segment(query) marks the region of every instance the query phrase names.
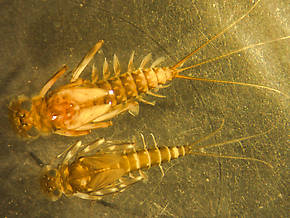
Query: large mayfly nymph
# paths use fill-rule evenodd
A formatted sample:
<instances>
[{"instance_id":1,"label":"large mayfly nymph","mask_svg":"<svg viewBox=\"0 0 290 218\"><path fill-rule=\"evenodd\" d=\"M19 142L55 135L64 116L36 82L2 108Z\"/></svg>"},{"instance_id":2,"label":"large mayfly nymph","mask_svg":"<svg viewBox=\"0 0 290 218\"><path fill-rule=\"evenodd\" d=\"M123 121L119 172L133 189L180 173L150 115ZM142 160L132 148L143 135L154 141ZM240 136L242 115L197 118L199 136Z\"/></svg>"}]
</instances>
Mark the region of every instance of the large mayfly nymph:
<instances>
[{"instance_id":1,"label":"large mayfly nymph","mask_svg":"<svg viewBox=\"0 0 290 218\"><path fill-rule=\"evenodd\" d=\"M53 133L68 136L77 136L89 134L91 130L95 129L108 127L112 125L111 119L128 110L132 115L137 115L139 111L139 101L149 104L154 104L142 98L146 94L158 97L166 97L153 92L165 86L168 82L175 78L181 78L186 79L248 86L258 88L262 88L284 94L279 91L268 87L245 83L196 78L180 75L181 72L231 55L253 47L289 38L290 37L284 37L257 44L251 45L203 62L197 64L182 68L183 64L194 54L214 40L221 36L239 22L253 10L259 2L258 0L245 14L209 40L197 49L192 52L170 67L157 67L163 60L163 58L159 58L152 63L150 67L145 67L151 58L151 54L147 55L142 61L138 69L134 69L133 65L134 51L128 63L128 68L126 72L121 73L119 61L115 54L113 61L114 76L109 71L108 63L105 58L103 66L103 79L98 79L96 69L93 65L91 81L80 78L81 74L103 44L103 40L98 41L72 72L72 77L69 83L53 90L49 91L53 85L66 71L67 67L63 66L43 87L38 95L31 98L21 96L11 101L9 105L10 116L13 124L19 136L28 137L38 136L38 133L48 134ZM31 105L29 110L23 109L23 104L28 101ZM33 130L38 130L36 135Z\"/></svg>"}]
</instances>

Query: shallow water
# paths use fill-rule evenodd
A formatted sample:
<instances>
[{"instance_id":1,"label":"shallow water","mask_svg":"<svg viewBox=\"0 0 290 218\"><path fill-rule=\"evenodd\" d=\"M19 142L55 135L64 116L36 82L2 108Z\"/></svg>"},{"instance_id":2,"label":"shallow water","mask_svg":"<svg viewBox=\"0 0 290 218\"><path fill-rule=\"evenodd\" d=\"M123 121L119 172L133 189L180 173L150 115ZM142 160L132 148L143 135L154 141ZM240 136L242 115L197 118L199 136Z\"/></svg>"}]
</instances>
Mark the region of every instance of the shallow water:
<instances>
[{"instance_id":1,"label":"shallow water","mask_svg":"<svg viewBox=\"0 0 290 218\"><path fill-rule=\"evenodd\" d=\"M1 23L0 27L1 55L0 75L1 97L1 127L0 192L1 198L0 215L10 217L81 217L166 216L187 216L202 217L225 216L286 216L287 212L287 145L288 102L285 97L268 91L253 88L182 80L173 81L170 87L160 90L160 94L167 95L165 99L147 98L156 101L156 106L140 104L140 115L134 118L127 113L115 118L113 127L95 131L90 136L81 137L82 141L89 142L98 137L127 140L136 137L140 144L139 135L141 131L146 137L149 145L153 145L149 135L153 132L159 145L169 145L188 144L211 132L220 125L221 119L225 119L225 125L220 134L206 143L218 142L262 132L274 127L271 132L254 139L209 150L208 152L226 155L253 157L267 161L274 166L273 171L262 164L248 161L189 156L164 165L165 175L162 179L158 168L148 170L149 179L147 183L139 183L120 194L104 198L104 202L94 202L73 198L62 197L58 202L50 202L43 197L39 189L38 178L40 168L32 157L31 153L45 163L49 163L54 157L80 138L68 138L54 135L31 141L24 141L16 137L9 124L7 113L7 106L12 97L22 94L30 96L37 93L52 74L65 63L72 69L92 45L101 39L105 40L102 52L94 59L99 67L105 55L111 62L114 53L118 54L122 69L126 69L131 52L135 50L135 67L147 53L152 52L154 58L165 56L166 60L163 65L171 65L210 38L246 12L251 5L248 1L241 3L234 1L185 1L143 1L60 1L29 1L0 2ZM289 92L288 77L289 61L289 40L284 40L275 43L264 45L195 69L184 72L185 75L251 83L273 87L285 92ZM287 5L280 0L274 2L266 0L261 2L253 12L230 31L199 52L187 65L198 62L206 58L214 57L248 45L290 35L287 31L288 14L286 12Z\"/></svg>"}]
</instances>

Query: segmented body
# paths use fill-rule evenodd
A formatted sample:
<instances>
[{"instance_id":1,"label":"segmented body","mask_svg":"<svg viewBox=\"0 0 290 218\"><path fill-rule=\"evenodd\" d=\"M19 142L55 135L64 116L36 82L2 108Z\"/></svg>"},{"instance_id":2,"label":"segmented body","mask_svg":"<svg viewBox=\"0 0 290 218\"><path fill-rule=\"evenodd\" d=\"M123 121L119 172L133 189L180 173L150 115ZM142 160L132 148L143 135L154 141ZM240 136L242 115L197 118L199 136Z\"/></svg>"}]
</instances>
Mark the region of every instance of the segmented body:
<instances>
[{"instance_id":1,"label":"segmented body","mask_svg":"<svg viewBox=\"0 0 290 218\"><path fill-rule=\"evenodd\" d=\"M178 158L190 153L190 146L156 147L149 149L145 148L137 151L134 148L134 144L114 144L114 142L106 142L102 139L95 142L99 147L105 144L106 148L93 154L89 154L93 149L89 146L83 149L80 141L67 153L63 161L58 167L54 169L50 166L45 167L41 176L41 186L44 193L52 200L57 200L63 194L67 196L74 196L90 200L100 199L105 195L123 191L128 186L137 182L145 178L144 173L140 170L147 169L153 166L158 165L164 162L169 162L174 159ZM140 171L140 176L132 176L134 171Z\"/></svg>"},{"instance_id":2,"label":"segmented body","mask_svg":"<svg viewBox=\"0 0 290 218\"><path fill-rule=\"evenodd\" d=\"M70 83L52 91L48 92L51 87L66 70L66 67L61 68L44 86L38 95L30 99L21 97L12 101L9 106L12 121L17 132L22 136L27 137L31 137L31 130L34 126L39 133L54 133L69 136L76 136L89 134L92 129L103 128L112 125L111 119L120 114L127 111L134 115L139 114L138 101L154 104L143 99L143 94L148 94L159 97L165 97L151 91L160 88L166 83L175 78L179 78L240 85L266 89L283 94L279 91L268 87L238 82L212 80L208 79L194 78L178 75L181 72L209 62L214 61L250 48L264 44L262 43L245 47L195 65L181 68L183 64L199 50L223 34L239 22L255 8L259 1L257 1L245 14L209 40L197 49L189 54L174 65L170 67L156 67L164 59L160 58L153 62L150 68L144 66L150 61L151 55L147 55L143 60L136 71L133 67L134 52L129 61L127 72L121 74L120 65L117 56L114 56L113 65L115 75L111 76L108 69L108 64L105 58L103 69L103 77L100 81L96 75L96 71L94 66L92 72L92 81L84 80L80 78L82 72L103 44L102 40L95 44L95 45L72 72L72 78ZM31 104L30 110L26 110L22 109L22 103L28 100ZM283 37L279 39L268 41L269 43L280 40L290 38L288 37Z\"/></svg>"},{"instance_id":3,"label":"segmented body","mask_svg":"<svg viewBox=\"0 0 290 218\"><path fill-rule=\"evenodd\" d=\"M154 63L151 68L145 68L146 63L150 60L150 55L146 56L142 62L139 69L133 71L133 53L128 65L128 71L120 75L119 62L116 56L114 58L114 65L115 75L111 77L108 71L108 65L105 59L103 70L104 79L99 81L96 77L92 76L92 81L84 80L79 77L83 69L79 69L84 63L88 63L103 44L103 41L99 41L89 52L78 66L73 72L71 83L49 92L48 91L58 78L66 71L66 67L61 68L47 83L43 88L38 96L33 97L31 100L27 98L19 98L11 102L9 108L11 112L12 121L14 124L18 133L23 136L31 136L27 133L33 126L42 133L53 133L69 136L85 135L89 133L91 129L102 128L112 125L111 121L107 121L121 113L128 110L133 114L138 114L139 109L137 100L148 102L142 98L141 94L149 94L158 95L151 92L150 90L157 88L169 81L173 79L177 71L173 68L164 67L160 68L154 67L161 59ZM21 108L22 103L27 100L32 102L30 112Z\"/></svg>"},{"instance_id":4,"label":"segmented body","mask_svg":"<svg viewBox=\"0 0 290 218\"><path fill-rule=\"evenodd\" d=\"M207 145L201 145L197 147L196 145L212 137L223 128L224 121L221 126L213 132L189 145L174 146L168 147L166 146L158 147L154 138L154 147L148 149L143 138L143 149L136 149L134 143L121 143L117 141L107 141L100 139L91 144L84 146L80 141L71 147L66 151L62 162L55 168L49 165L43 168L40 180L42 191L46 194L49 199L54 201L60 198L62 194L69 197L73 196L85 199L94 200L100 199L106 195L112 194L124 191L127 187L146 178L145 173L141 170L150 168L154 166L159 166L162 172L161 164L184 156L188 154L234 159L260 162L271 168L273 168L269 163L255 158L226 156L207 153L194 152L197 148L201 149L219 146L242 141L259 136L268 132L264 132L259 134L232 140L220 143ZM140 172L137 176L135 172Z\"/></svg>"},{"instance_id":5,"label":"segmented body","mask_svg":"<svg viewBox=\"0 0 290 218\"><path fill-rule=\"evenodd\" d=\"M113 107L114 105L125 103L128 101L135 101L136 99L140 99L142 94L147 94L151 90L157 88L166 83L174 78L176 71L171 69L168 67L159 68L156 67L152 68L146 68L144 69L140 68L132 72L126 72L119 76L115 76L107 80L98 81L94 84L98 87L107 90L113 90L114 95L107 96L107 102L111 102Z\"/></svg>"}]
</instances>

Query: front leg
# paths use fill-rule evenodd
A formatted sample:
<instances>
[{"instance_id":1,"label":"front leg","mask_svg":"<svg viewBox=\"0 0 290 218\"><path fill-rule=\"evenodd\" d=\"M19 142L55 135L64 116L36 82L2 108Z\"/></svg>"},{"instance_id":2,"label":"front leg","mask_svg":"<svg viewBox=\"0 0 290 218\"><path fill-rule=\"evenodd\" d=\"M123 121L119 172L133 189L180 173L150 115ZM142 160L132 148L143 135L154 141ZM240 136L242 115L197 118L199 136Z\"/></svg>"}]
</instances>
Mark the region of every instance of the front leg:
<instances>
[{"instance_id":1,"label":"front leg","mask_svg":"<svg viewBox=\"0 0 290 218\"><path fill-rule=\"evenodd\" d=\"M56 157L59 158L65 155L63 162L67 162L74 158L86 155L86 154L95 150L97 150L97 152L110 152L115 153L113 152L127 151L131 150L135 148L135 143L115 143L111 141L107 141L103 138L98 139L92 143L85 145L83 145L81 141L79 141L75 144L74 144L69 147L63 152Z\"/></svg>"},{"instance_id":2,"label":"front leg","mask_svg":"<svg viewBox=\"0 0 290 218\"><path fill-rule=\"evenodd\" d=\"M88 130L102 128L106 128L110 126L112 126L112 121L105 121L107 122L103 122L89 123L84 125L76 129L75 131L82 131L86 130L86 131Z\"/></svg>"},{"instance_id":3,"label":"front leg","mask_svg":"<svg viewBox=\"0 0 290 218\"><path fill-rule=\"evenodd\" d=\"M61 130L57 130L53 133L60 135L67 136L81 136L89 134L91 131L89 130L101 128L106 128L112 125L112 121L105 121L107 122L89 123L84 125L76 129L72 129L68 130L69 129Z\"/></svg>"},{"instance_id":4,"label":"front leg","mask_svg":"<svg viewBox=\"0 0 290 218\"><path fill-rule=\"evenodd\" d=\"M60 70L56 72L53 76L43 87L40 92L39 97L42 98L45 96L48 91L59 78L65 73L68 68L65 64Z\"/></svg>"},{"instance_id":5,"label":"front leg","mask_svg":"<svg viewBox=\"0 0 290 218\"><path fill-rule=\"evenodd\" d=\"M57 130L53 133L60 135L67 136L81 136L86 135L90 133L90 130L81 130L83 131L79 130Z\"/></svg>"},{"instance_id":6,"label":"front leg","mask_svg":"<svg viewBox=\"0 0 290 218\"><path fill-rule=\"evenodd\" d=\"M70 146L60 154L56 157L58 158L62 158L60 157L64 156L62 163L62 165L68 165L68 162L72 159L76 157L76 155L78 152L83 146L82 142L80 141L77 142L77 143Z\"/></svg>"},{"instance_id":7,"label":"front leg","mask_svg":"<svg viewBox=\"0 0 290 218\"><path fill-rule=\"evenodd\" d=\"M95 148L105 143L105 139L103 138L101 138L97 140L92 144L85 145L80 141L79 141L75 144L74 144L69 147L63 152L56 157L59 158L65 155L63 160L63 164L67 164L70 160L79 156L78 154L81 153L82 155L91 151L93 146L93 148Z\"/></svg>"}]
</instances>

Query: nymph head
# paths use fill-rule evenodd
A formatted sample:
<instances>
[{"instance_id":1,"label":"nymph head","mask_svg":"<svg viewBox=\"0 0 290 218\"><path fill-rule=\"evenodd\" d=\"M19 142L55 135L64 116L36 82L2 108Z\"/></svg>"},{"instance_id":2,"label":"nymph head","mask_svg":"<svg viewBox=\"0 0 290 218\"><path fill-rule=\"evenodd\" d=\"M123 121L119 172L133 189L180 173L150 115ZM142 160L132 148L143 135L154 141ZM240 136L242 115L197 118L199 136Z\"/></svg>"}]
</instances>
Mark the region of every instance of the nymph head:
<instances>
[{"instance_id":1,"label":"nymph head","mask_svg":"<svg viewBox=\"0 0 290 218\"><path fill-rule=\"evenodd\" d=\"M11 101L8 108L9 110L9 116L12 124L14 128L17 133L18 134L23 137L27 137L27 138L31 137L28 133L28 132L32 127L33 126L32 119L30 115L31 114L29 110L24 109L25 105L25 104L30 103L29 99L28 98L24 96L21 96L16 98Z\"/></svg>"},{"instance_id":2,"label":"nymph head","mask_svg":"<svg viewBox=\"0 0 290 218\"><path fill-rule=\"evenodd\" d=\"M54 201L58 200L62 195L61 180L60 174L59 170L48 165L49 166L45 166L42 170L40 178L40 184L42 191L46 196L49 200Z\"/></svg>"}]
</instances>

